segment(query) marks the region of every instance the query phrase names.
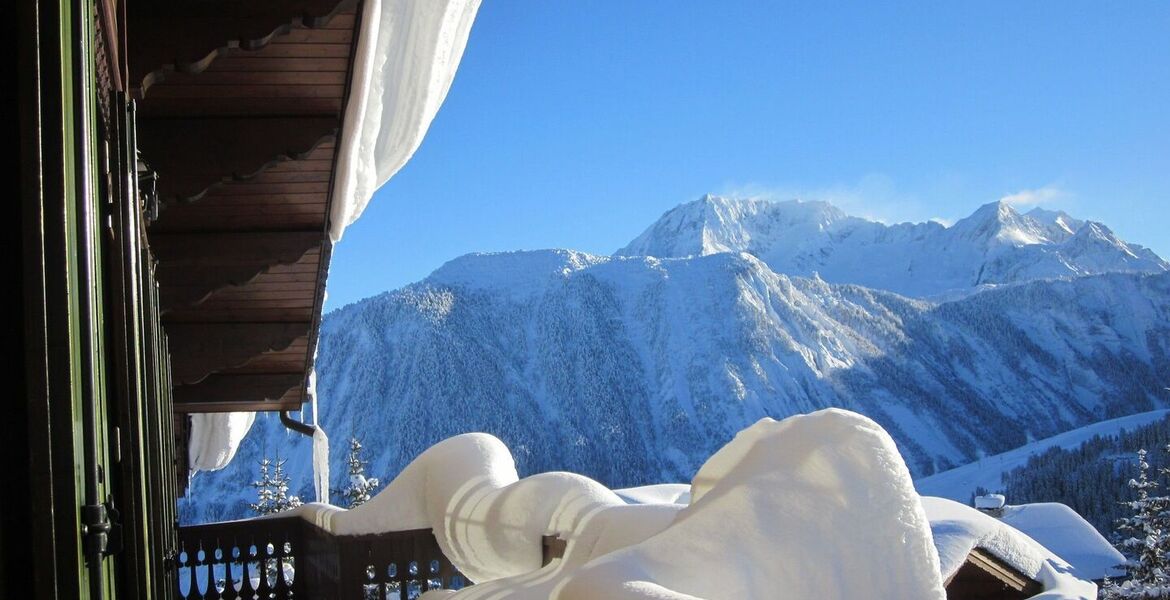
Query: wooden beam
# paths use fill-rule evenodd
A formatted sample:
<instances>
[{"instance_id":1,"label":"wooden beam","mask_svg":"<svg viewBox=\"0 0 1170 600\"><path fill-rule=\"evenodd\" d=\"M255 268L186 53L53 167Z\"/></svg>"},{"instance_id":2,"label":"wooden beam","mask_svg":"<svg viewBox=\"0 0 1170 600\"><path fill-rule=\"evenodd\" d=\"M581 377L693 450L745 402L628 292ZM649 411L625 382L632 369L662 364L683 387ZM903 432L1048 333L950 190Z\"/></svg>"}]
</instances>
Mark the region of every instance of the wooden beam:
<instances>
[{"instance_id":1,"label":"wooden beam","mask_svg":"<svg viewBox=\"0 0 1170 600\"><path fill-rule=\"evenodd\" d=\"M297 342L306 343L310 322L296 322L292 323L173 323L166 326L172 353L172 368L175 384L190 385L199 383L210 375L229 369L241 367L268 352L281 351Z\"/></svg>"},{"instance_id":2,"label":"wooden beam","mask_svg":"<svg viewBox=\"0 0 1170 600\"><path fill-rule=\"evenodd\" d=\"M253 98L247 99L218 97L201 99L179 98L159 98L143 107L141 114L146 118L169 118L181 115L193 115L206 118L242 118L257 119L271 117L286 117L309 118L338 115L342 109L342 101L341 97L319 98L282 97L276 98Z\"/></svg>"},{"instance_id":3,"label":"wooden beam","mask_svg":"<svg viewBox=\"0 0 1170 600\"><path fill-rule=\"evenodd\" d=\"M242 366L223 372L223 374L257 374L302 371L308 354L308 340L307 336L299 338L292 344L283 350L266 352L255 357Z\"/></svg>"},{"instance_id":4,"label":"wooden beam","mask_svg":"<svg viewBox=\"0 0 1170 600\"><path fill-rule=\"evenodd\" d=\"M300 232L181 234L159 233L152 235L152 245L159 262L157 272L164 311L202 302L218 289L244 285L274 266L294 264L312 250L319 249L324 240L324 234L318 231Z\"/></svg>"},{"instance_id":5,"label":"wooden beam","mask_svg":"<svg viewBox=\"0 0 1170 600\"><path fill-rule=\"evenodd\" d=\"M292 231L288 232L269 232L156 234L151 236L152 246L156 256L161 263L192 267L249 265L259 262L271 265L294 263L309 250L319 246L324 234L318 231Z\"/></svg>"},{"instance_id":6,"label":"wooden beam","mask_svg":"<svg viewBox=\"0 0 1170 600\"><path fill-rule=\"evenodd\" d=\"M968 556L968 561L996 578L1012 589L1021 592L1027 597L1040 593L1042 589L1042 584L1028 577L1001 559L981 548L974 548Z\"/></svg>"},{"instance_id":7,"label":"wooden beam","mask_svg":"<svg viewBox=\"0 0 1170 600\"><path fill-rule=\"evenodd\" d=\"M275 374L212 375L197 384L175 386L174 391L175 412L231 412L239 410L259 410L266 411L291 409L285 396L302 388L306 382L306 374L302 372ZM299 400L292 402L292 410L299 410L300 404Z\"/></svg>"},{"instance_id":8,"label":"wooden beam","mask_svg":"<svg viewBox=\"0 0 1170 600\"><path fill-rule=\"evenodd\" d=\"M355 6L355 0L250 0L246 2L235 0L169 0L165 2L136 2L128 4L130 84L138 98L143 98L149 87L173 72L200 73L220 56L237 49L258 50L294 30L325 28L333 18Z\"/></svg>"},{"instance_id":9,"label":"wooden beam","mask_svg":"<svg viewBox=\"0 0 1170 600\"><path fill-rule=\"evenodd\" d=\"M266 118L223 118L143 119L139 122L138 139L143 159L159 173L159 195L164 204L198 199L211 188L232 180L246 180L275 165L308 157L318 146L333 142L340 122L334 117L301 118L293 117Z\"/></svg>"},{"instance_id":10,"label":"wooden beam","mask_svg":"<svg viewBox=\"0 0 1170 600\"><path fill-rule=\"evenodd\" d=\"M167 322L180 322L199 323L212 321L223 322L280 322L308 320L313 318L313 308L309 307L293 308L277 308L250 306L246 308L222 308L214 306L201 306L190 308L177 308L166 315Z\"/></svg>"}]
</instances>

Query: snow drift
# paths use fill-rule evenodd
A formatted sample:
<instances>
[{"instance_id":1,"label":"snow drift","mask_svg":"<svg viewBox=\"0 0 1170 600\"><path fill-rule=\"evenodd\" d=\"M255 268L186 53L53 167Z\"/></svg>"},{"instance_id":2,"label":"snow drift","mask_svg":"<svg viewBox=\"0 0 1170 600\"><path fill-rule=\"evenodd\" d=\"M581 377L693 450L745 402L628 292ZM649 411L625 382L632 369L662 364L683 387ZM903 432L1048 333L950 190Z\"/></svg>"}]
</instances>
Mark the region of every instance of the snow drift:
<instances>
[{"instance_id":1,"label":"snow drift","mask_svg":"<svg viewBox=\"0 0 1170 600\"><path fill-rule=\"evenodd\" d=\"M500 440L485 434L466 434L441 442L418 457L379 496L349 512L322 505L301 506L298 513L341 536L430 527L451 562L479 584L457 592L429 593L464 599L508 598L522 600L773 598L778 589L795 598L944 598L943 578L956 570L973 546L985 547L1053 588L1075 589L1080 583L1063 572L1067 565L1015 530L972 510L941 499L920 499L890 435L870 419L848 411L830 409L777 421L765 418L743 431L704 464L690 485L690 504L677 504L677 485L635 491L655 504L630 504L594 480L568 473L547 473L519 479L510 453ZM567 540L564 557L541 567L541 540L547 534ZM927 520L930 511L946 513L940 525Z\"/></svg>"},{"instance_id":2,"label":"snow drift","mask_svg":"<svg viewBox=\"0 0 1170 600\"><path fill-rule=\"evenodd\" d=\"M768 598L783 590L785 596L795 598L945 598L927 521L911 483L910 475L892 440L875 422L854 413L831 409L778 422L765 418L743 432L706 462L692 481L692 502L663 533L586 565L564 583L557 598Z\"/></svg>"}]
</instances>

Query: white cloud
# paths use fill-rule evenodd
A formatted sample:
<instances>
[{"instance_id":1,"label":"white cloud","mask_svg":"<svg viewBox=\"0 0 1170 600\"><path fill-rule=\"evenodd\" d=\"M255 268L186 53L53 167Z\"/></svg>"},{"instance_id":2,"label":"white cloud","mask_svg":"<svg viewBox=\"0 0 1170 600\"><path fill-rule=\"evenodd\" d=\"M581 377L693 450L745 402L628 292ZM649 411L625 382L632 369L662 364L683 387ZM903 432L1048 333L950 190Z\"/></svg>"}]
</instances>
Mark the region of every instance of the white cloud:
<instances>
[{"instance_id":1,"label":"white cloud","mask_svg":"<svg viewBox=\"0 0 1170 600\"><path fill-rule=\"evenodd\" d=\"M941 217L932 217L929 221L937 223L945 227L949 227L954 224L955 220Z\"/></svg>"},{"instance_id":2,"label":"white cloud","mask_svg":"<svg viewBox=\"0 0 1170 600\"><path fill-rule=\"evenodd\" d=\"M1066 192L1055 185L1048 185L1040 188L1020 190L1014 193L1006 195L1000 198L1001 201L1017 207L1035 206L1049 203L1053 201L1067 196Z\"/></svg>"}]
</instances>

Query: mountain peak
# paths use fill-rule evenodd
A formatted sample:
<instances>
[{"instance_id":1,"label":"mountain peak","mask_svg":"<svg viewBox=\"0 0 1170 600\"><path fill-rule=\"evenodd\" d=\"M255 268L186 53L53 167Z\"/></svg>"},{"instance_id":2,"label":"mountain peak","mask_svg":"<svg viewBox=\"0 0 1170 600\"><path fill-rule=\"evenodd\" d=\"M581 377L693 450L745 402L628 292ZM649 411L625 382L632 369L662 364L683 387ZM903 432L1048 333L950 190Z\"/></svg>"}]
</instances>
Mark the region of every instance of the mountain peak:
<instances>
[{"instance_id":1,"label":"mountain peak","mask_svg":"<svg viewBox=\"0 0 1170 600\"><path fill-rule=\"evenodd\" d=\"M851 216L825 201L772 201L755 198L732 198L708 194L670 210L616 255L624 256L684 257L743 251L762 260L776 273L809 277L815 274L832 283L853 283L920 297L973 293L981 284L1000 284L1110 272L1159 272L1170 270L1170 265L1146 249L1118 240L1107 228L1076 219L1063 212L1035 209L1023 214L1005 200L987 203L948 228L929 223L889 225Z\"/></svg>"},{"instance_id":2,"label":"mountain peak","mask_svg":"<svg viewBox=\"0 0 1170 600\"><path fill-rule=\"evenodd\" d=\"M1026 216L1038 222L1065 232L1070 235L1075 234L1087 221L1074 218L1064 211L1056 210L1048 210L1038 207L1026 212Z\"/></svg>"},{"instance_id":3,"label":"mountain peak","mask_svg":"<svg viewBox=\"0 0 1170 600\"><path fill-rule=\"evenodd\" d=\"M981 205L971 216L974 217L981 214L992 215L999 219L1010 219L1019 215L1018 211L1016 211L1012 204L1002 199Z\"/></svg>"},{"instance_id":4,"label":"mountain peak","mask_svg":"<svg viewBox=\"0 0 1170 600\"><path fill-rule=\"evenodd\" d=\"M980 207L971 215L955 223L952 229L954 234L979 244L990 246L1001 244L1020 246L1045 243L1050 241L1042 225L1016 211L1012 205L1001 200L986 204Z\"/></svg>"},{"instance_id":5,"label":"mountain peak","mask_svg":"<svg viewBox=\"0 0 1170 600\"><path fill-rule=\"evenodd\" d=\"M696 200L682 204L666 212L651 227L625 247L616 251L616 255L672 257L698 256L723 252L746 252L754 254L756 248L775 245L774 232L786 231L790 236L795 231L804 232L791 238L798 239L832 227L835 222L850 218L843 211L826 202L794 200L774 201L757 198L740 198L707 194Z\"/></svg>"}]
</instances>

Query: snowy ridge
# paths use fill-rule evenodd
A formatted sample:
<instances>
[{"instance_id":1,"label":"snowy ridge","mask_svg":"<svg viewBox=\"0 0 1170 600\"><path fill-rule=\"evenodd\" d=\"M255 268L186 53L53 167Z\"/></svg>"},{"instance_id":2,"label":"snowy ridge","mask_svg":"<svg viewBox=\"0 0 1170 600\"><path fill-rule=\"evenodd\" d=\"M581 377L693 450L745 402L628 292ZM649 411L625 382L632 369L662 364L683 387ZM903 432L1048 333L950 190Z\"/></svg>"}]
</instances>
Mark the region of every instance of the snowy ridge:
<instances>
[{"instance_id":1,"label":"snowy ridge","mask_svg":"<svg viewBox=\"0 0 1170 600\"><path fill-rule=\"evenodd\" d=\"M923 476L1108 417L1165 407L1165 374L1170 372L1170 275L1116 274L1006 286L940 305L855 286L777 274L754 255L725 253L681 259L595 257L561 250L473 256L453 262L425 281L327 314L322 326L318 387L325 428L336 441L359 435L369 451L370 475L388 480L422 450L447 437L470 431L492 432L511 447L521 473L562 470L580 473L614 487L690 479L702 461L742 428L767 415L776 418L836 406L867 414L891 433L914 473ZM261 415L235 460L223 471L196 476L193 501L180 503L184 522L242 517L259 456L280 453L294 482L309 483L307 443L287 433L276 419ZM334 453L334 473L343 473L341 453Z\"/></svg>"},{"instance_id":2,"label":"snowy ridge","mask_svg":"<svg viewBox=\"0 0 1170 600\"><path fill-rule=\"evenodd\" d=\"M710 195L670 210L631 243L615 253L624 256L687 257L726 252L746 252L757 256L778 273L803 276L816 274L830 282L851 283L917 297L948 297L977 290L982 286L1114 272L1157 273L1170 270L1170 264L1144 247L1119 240L1104 224L1078 220L1062 212L1035 209L1023 215L1005 202L990 203L948 228L934 222L887 225L847 215L828 203L725 198Z\"/></svg>"},{"instance_id":3,"label":"snowy ridge","mask_svg":"<svg viewBox=\"0 0 1170 600\"><path fill-rule=\"evenodd\" d=\"M953 469L918 479L914 483L921 494L943 497L966 503L971 494L978 488L995 491L1003 488L1002 476L1014 469L1025 465L1030 457L1040 454L1051 448L1074 449L1096 436L1106 437L1162 420L1170 414L1170 410L1161 409L1095 423L1071 430L1058 435L1032 442L1000 454L980 458L976 461Z\"/></svg>"},{"instance_id":4,"label":"snowy ridge","mask_svg":"<svg viewBox=\"0 0 1170 600\"><path fill-rule=\"evenodd\" d=\"M552 249L544 251L528 252L474 253L451 260L432 273L426 280L434 285L505 294L517 300L542 292L553 280L564 279L585 268L606 262L607 258L569 250Z\"/></svg>"}]
</instances>

